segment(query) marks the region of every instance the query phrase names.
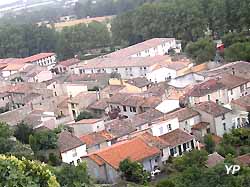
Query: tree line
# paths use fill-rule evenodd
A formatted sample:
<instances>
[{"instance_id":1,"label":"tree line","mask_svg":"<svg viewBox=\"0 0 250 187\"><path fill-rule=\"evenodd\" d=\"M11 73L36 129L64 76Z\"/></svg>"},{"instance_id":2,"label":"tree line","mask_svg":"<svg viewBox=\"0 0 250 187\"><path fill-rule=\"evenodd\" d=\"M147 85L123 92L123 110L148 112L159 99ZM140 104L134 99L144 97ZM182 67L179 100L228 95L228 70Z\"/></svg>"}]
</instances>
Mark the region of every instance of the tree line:
<instances>
[{"instance_id":1,"label":"tree line","mask_svg":"<svg viewBox=\"0 0 250 187\"><path fill-rule=\"evenodd\" d=\"M60 59L72 58L79 53L85 54L90 49L99 48L103 47L110 46L110 33L107 28L107 26L101 23L95 22L87 24L82 24L67 28L64 29L60 32L56 32L54 28L49 28L45 25L39 26L35 24L31 25L27 24L6 24L0 25L0 58L21 57L25 57L33 55L42 52L56 52Z\"/></svg>"},{"instance_id":2,"label":"tree line","mask_svg":"<svg viewBox=\"0 0 250 187\"><path fill-rule=\"evenodd\" d=\"M150 38L159 37L174 37L181 40L185 44L191 41L197 41L198 39L207 35L211 35L215 38L219 38L229 32L241 32L250 28L249 6L250 0L191 0L187 1L185 0L164 0L159 3L147 3L132 11L120 15L113 21L112 30L114 40L118 43L126 42L129 44L133 44Z\"/></svg>"}]
</instances>

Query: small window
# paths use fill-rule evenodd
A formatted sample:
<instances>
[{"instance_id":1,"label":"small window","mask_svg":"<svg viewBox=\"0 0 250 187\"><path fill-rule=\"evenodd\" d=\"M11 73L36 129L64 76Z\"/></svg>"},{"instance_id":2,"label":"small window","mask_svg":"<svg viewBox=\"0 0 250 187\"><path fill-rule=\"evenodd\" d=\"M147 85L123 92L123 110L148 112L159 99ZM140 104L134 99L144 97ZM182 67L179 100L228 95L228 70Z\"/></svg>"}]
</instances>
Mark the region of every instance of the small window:
<instances>
[{"instance_id":1,"label":"small window","mask_svg":"<svg viewBox=\"0 0 250 187\"><path fill-rule=\"evenodd\" d=\"M228 130L226 128L226 123L223 123L223 125L224 131Z\"/></svg>"},{"instance_id":2,"label":"small window","mask_svg":"<svg viewBox=\"0 0 250 187\"><path fill-rule=\"evenodd\" d=\"M189 142L187 142L186 145L187 148L190 148Z\"/></svg>"},{"instance_id":3,"label":"small window","mask_svg":"<svg viewBox=\"0 0 250 187\"><path fill-rule=\"evenodd\" d=\"M160 127L159 129L161 136L163 133L163 127Z\"/></svg>"},{"instance_id":4,"label":"small window","mask_svg":"<svg viewBox=\"0 0 250 187\"><path fill-rule=\"evenodd\" d=\"M172 129L171 124L168 124L168 128L170 132Z\"/></svg>"},{"instance_id":5,"label":"small window","mask_svg":"<svg viewBox=\"0 0 250 187\"><path fill-rule=\"evenodd\" d=\"M75 157L77 156L77 152L76 149L73 149L72 152L72 156Z\"/></svg>"},{"instance_id":6,"label":"small window","mask_svg":"<svg viewBox=\"0 0 250 187\"><path fill-rule=\"evenodd\" d=\"M210 95L208 95L208 101L210 101L211 97L210 99Z\"/></svg>"},{"instance_id":7,"label":"small window","mask_svg":"<svg viewBox=\"0 0 250 187\"><path fill-rule=\"evenodd\" d=\"M53 85L53 89L54 88L57 86Z\"/></svg>"},{"instance_id":8,"label":"small window","mask_svg":"<svg viewBox=\"0 0 250 187\"><path fill-rule=\"evenodd\" d=\"M207 134L209 134L211 132L209 127L208 129L207 127Z\"/></svg>"},{"instance_id":9,"label":"small window","mask_svg":"<svg viewBox=\"0 0 250 187\"><path fill-rule=\"evenodd\" d=\"M230 90L231 94L232 96L233 94L233 90Z\"/></svg>"},{"instance_id":10,"label":"small window","mask_svg":"<svg viewBox=\"0 0 250 187\"><path fill-rule=\"evenodd\" d=\"M123 111L126 112L127 110L126 106L123 106Z\"/></svg>"},{"instance_id":11,"label":"small window","mask_svg":"<svg viewBox=\"0 0 250 187\"><path fill-rule=\"evenodd\" d=\"M136 107L133 107L133 112L136 112Z\"/></svg>"}]
</instances>

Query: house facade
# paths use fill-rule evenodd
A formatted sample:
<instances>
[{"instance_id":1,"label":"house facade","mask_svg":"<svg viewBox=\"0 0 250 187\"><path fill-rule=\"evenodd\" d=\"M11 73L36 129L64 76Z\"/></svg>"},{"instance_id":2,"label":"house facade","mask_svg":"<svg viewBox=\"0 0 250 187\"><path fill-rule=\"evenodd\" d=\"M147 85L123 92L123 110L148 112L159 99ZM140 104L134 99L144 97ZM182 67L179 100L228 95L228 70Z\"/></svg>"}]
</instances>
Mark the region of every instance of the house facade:
<instances>
[{"instance_id":1,"label":"house facade","mask_svg":"<svg viewBox=\"0 0 250 187\"><path fill-rule=\"evenodd\" d=\"M49 70L53 68L55 66L56 62L56 54L54 53L41 53L25 58L24 59L25 62L28 63L36 64L40 66L47 67L48 69Z\"/></svg>"},{"instance_id":2,"label":"house facade","mask_svg":"<svg viewBox=\"0 0 250 187\"><path fill-rule=\"evenodd\" d=\"M70 132L64 131L59 134L58 141L58 145L61 156L63 162L74 165L79 165L77 164L81 162L81 157L87 155L86 148L86 143L85 145L82 141L72 134Z\"/></svg>"}]
</instances>

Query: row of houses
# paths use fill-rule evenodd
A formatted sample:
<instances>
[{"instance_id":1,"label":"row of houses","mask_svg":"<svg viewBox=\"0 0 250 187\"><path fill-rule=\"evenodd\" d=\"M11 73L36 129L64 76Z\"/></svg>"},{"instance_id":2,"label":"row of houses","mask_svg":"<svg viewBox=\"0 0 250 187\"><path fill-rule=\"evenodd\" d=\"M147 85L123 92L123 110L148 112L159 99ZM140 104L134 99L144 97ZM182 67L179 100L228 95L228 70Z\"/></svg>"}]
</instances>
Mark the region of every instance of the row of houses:
<instances>
[{"instance_id":1,"label":"row of houses","mask_svg":"<svg viewBox=\"0 0 250 187\"><path fill-rule=\"evenodd\" d=\"M175 39L169 38L156 38L119 50L107 55L86 61L81 61L77 59L71 59L55 64L51 72L47 67L42 67L44 62L33 63L0 81L0 107L9 109L0 114L0 120L5 122L14 127L22 121L37 130L41 128L51 130L63 124L66 130L58 135L58 147L63 162L76 165L80 162L86 162L91 176L101 182L115 183L120 178L119 167L120 162L127 158L141 163L146 171L151 172L164 166L170 157L176 157L194 149L200 149L204 147L204 136L211 133L214 140L220 140L225 133L229 133L232 129L245 127L248 123L248 119L250 108L249 100L250 76L249 72L250 66L249 62L233 62L215 68L206 63L195 67L191 60L181 55L173 56L168 55L173 51L180 52L181 47ZM90 119L75 120L84 112L91 113Z\"/></svg>"}]
</instances>

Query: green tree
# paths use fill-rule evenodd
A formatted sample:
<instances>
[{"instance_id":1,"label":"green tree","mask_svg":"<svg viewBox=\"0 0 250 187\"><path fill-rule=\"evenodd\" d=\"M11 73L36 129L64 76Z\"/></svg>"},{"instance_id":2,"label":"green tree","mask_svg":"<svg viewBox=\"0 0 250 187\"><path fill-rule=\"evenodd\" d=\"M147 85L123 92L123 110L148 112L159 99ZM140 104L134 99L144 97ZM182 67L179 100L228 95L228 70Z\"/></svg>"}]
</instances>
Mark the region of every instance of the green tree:
<instances>
[{"instance_id":1,"label":"green tree","mask_svg":"<svg viewBox=\"0 0 250 187\"><path fill-rule=\"evenodd\" d=\"M204 138L205 148L207 152L211 154L212 153L214 152L215 148L215 142L213 140L212 135L208 134L210 135L206 135Z\"/></svg>"},{"instance_id":2,"label":"green tree","mask_svg":"<svg viewBox=\"0 0 250 187\"><path fill-rule=\"evenodd\" d=\"M208 155L206 151L200 150L202 151L197 150L193 150L192 152L185 153L182 157L178 157L174 159L173 160L173 164L175 168L179 171L184 171L185 169L190 167L193 166L200 168L206 167L205 166L206 162L208 158Z\"/></svg>"},{"instance_id":3,"label":"green tree","mask_svg":"<svg viewBox=\"0 0 250 187\"><path fill-rule=\"evenodd\" d=\"M146 184L148 180L149 175L148 172L144 171L143 168L142 164L138 162L132 162L131 160L127 159L126 159L122 161L119 166L119 169L122 173L122 177L123 177L128 181L133 182L139 184Z\"/></svg>"},{"instance_id":4,"label":"green tree","mask_svg":"<svg viewBox=\"0 0 250 187\"><path fill-rule=\"evenodd\" d=\"M80 112L80 113L75 120L75 121L79 121L83 119L89 119L94 118L94 115L91 113L87 111L84 111Z\"/></svg>"},{"instance_id":5,"label":"green tree","mask_svg":"<svg viewBox=\"0 0 250 187\"><path fill-rule=\"evenodd\" d=\"M5 138L5 139L9 138L13 135L13 131L9 128L8 124L4 123L5 122L0 122L0 138Z\"/></svg>"},{"instance_id":6,"label":"green tree","mask_svg":"<svg viewBox=\"0 0 250 187\"><path fill-rule=\"evenodd\" d=\"M12 156L13 157L7 157L3 155L0 155L0 186L15 186L36 187L59 187L59 185L57 181L55 176L51 173L50 169L45 165L39 163L35 161L30 161L23 158L22 160L18 160L18 159Z\"/></svg>"},{"instance_id":7,"label":"green tree","mask_svg":"<svg viewBox=\"0 0 250 187\"><path fill-rule=\"evenodd\" d=\"M192 42L187 45L185 50L187 54L190 58L194 59L197 64L204 63L202 62L207 62L211 60L215 57L216 49L216 47L213 41L209 39L201 39L196 42Z\"/></svg>"},{"instance_id":8,"label":"green tree","mask_svg":"<svg viewBox=\"0 0 250 187\"><path fill-rule=\"evenodd\" d=\"M23 122L22 122L18 124L17 123L16 131L15 129L14 135L19 141L25 144L29 144L29 136L33 134L33 129L28 126L28 125Z\"/></svg>"},{"instance_id":9,"label":"green tree","mask_svg":"<svg viewBox=\"0 0 250 187\"><path fill-rule=\"evenodd\" d=\"M230 62L233 61L250 61L250 42L238 43L240 42L233 44L227 48L225 50L225 55L224 55L226 60Z\"/></svg>"},{"instance_id":10,"label":"green tree","mask_svg":"<svg viewBox=\"0 0 250 187\"><path fill-rule=\"evenodd\" d=\"M57 172L57 175L56 173L59 182L62 187L94 187L93 182L88 174L87 169L86 163L81 162L78 166L66 165L68 164L66 164L61 167Z\"/></svg>"},{"instance_id":11,"label":"green tree","mask_svg":"<svg viewBox=\"0 0 250 187\"><path fill-rule=\"evenodd\" d=\"M56 149L57 147L57 140L58 138L56 133L52 131L43 131L39 132L36 132L32 135L29 136L29 143L33 151L36 152L40 150Z\"/></svg>"}]
</instances>

